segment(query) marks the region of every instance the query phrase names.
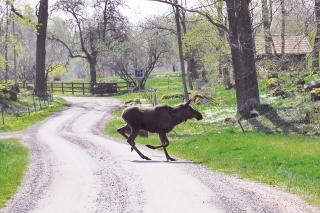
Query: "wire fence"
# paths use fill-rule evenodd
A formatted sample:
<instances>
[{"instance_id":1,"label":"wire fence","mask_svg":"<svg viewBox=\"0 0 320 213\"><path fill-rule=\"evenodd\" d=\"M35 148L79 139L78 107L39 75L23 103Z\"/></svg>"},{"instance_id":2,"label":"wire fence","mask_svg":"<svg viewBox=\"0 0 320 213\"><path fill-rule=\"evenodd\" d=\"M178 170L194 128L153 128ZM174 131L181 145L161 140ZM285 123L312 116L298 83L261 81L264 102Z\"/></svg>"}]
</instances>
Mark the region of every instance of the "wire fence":
<instances>
[{"instance_id":1,"label":"wire fence","mask_svg":"<svg viewBox=\"0 0 320 213\"><path fill-rule=\"evenodd\" d=\"M148 89L144 89L146 90L137 91L139 92L139 96L141 96L141 98L149 100L152 105L154 106L158 105L157 89L150 88Z\"/></svg>"},{"instance_id":2,"label":"wire fence","mask_svg":"<svg viewBox=\"0 0 320 213\"><path fill-rule=\"evenodd\" d=\"M50 106L53 101L53 96L50 95L46 98L40 99L37 97L33 95L31 101L20 101L20 105L18 106L13 105L9 106L6 104L2 102L0 107L1 115L1 120L0 124L4 125L19 119L20 118L26 116L30 116L32 113L42 111L44 107ZM0 101L2 100L1 98Z\"/></svg>"}]
</instances>

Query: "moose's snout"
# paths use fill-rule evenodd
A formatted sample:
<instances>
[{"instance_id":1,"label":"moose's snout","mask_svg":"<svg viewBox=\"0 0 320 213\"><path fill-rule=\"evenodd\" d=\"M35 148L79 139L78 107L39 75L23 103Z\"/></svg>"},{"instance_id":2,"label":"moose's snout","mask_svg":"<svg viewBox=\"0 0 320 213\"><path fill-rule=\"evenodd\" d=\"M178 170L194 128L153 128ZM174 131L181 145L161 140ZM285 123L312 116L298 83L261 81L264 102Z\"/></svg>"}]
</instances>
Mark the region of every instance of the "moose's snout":
<instances>
[{"instance_id":1,"label":"moose's snout","mask_svg":"<svg viewBox=\"0 0 320 213\"><path fill-rule=\"evenodd\" d=\"M202 114L200 113L199 113L196 118L198 120L202 120L203 118Z\"/></svg>"}]
</instances>

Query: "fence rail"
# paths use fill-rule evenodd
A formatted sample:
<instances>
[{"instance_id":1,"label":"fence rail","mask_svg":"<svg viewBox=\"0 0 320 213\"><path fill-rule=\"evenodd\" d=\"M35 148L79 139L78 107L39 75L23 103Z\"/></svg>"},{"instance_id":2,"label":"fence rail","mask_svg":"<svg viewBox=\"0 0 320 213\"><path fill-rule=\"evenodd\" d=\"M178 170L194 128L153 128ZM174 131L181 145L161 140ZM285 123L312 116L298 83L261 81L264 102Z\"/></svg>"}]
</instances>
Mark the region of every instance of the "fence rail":
<instances>
[{"instance_id":1,"label":"fence rail","mask_svg":"<svg viewBox=\"0 0 320 213\"><path fill-rule=\"evenodd\" d=\"M47 85L48 91L49 89L51 93L58 93L62 94L71 93L72 95L79 94L85 95L90 93L103 95L104 94L109 94L117 92L130 91L130 87L131 83L123 82L117 82L107 83L101 82L94 84L82 82L48 82ZM34 84L28 83L27 82L24 86L28 89L33 88Z\"/></svg>"}]
</instances>

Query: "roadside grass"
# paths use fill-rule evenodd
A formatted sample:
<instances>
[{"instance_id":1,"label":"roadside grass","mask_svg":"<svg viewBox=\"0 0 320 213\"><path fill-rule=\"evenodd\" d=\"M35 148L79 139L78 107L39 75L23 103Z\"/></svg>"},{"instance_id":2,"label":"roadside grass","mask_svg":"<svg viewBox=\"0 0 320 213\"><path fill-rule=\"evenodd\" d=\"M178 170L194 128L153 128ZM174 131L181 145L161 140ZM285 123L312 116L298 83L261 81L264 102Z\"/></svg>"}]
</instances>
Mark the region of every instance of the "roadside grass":
<instances>
[{"instance_id":1,"label":"roadside grass","mask_svg":"<svg viewBox=\"0 0 320 213\"><path fill-rule=\"evenodd\" d=\"M17 116L18 115L9 114L5 114L5 123L3 124L1 120L0 127L0 132L17 131L26 129L31 126L43 120L54 113L61 110L67 102L64 99L60 98L55 98L55 100L49 105L44 105L42 106L42 110L34 112L30 112L30 116L27 112L21 113ZM26 100L24 100L19 102L22 105L26 103Z\"/></svg>"},{"instance_id":2,"label":"roadside grass","mask_svg":"<svg viewBox=\"0 0 320 213\"><path fill-rule=\"evenodd\" d=\"M21 144L19 142L17 139L11 139L0 140L0 187L0 208L2 208L6 202L8 200L14 195L22 181L28 165L29 159L29 154L28 149Z\"/></svg>"},{"instance_id":3,"label":"roadside grass","mask_svg":"<svg viewBox=\"0 0 320 213\"><path fill-rule=\"evenodd\" d=\"M268 128L274 130L274 134L266 134L251 126L246 122L241 122L246 132L243 132L236 120L236 98L234 90L225 90L223 85L216 85L212 94L215 103L203 105L193 105L193 107L202 112L204 116L203 121L189 120L175 127L174 131L168 134L170 145L167 149L170 154L205 165L214 171L221 172L242 178L260 182L278 187L288 192L296 194L313 205L320 207L320 142L319 137L312 137L295 134L283 134L286 126L282 127L280 123L272 123L270 119L262 115L259 121L263 123ZM287 115L280 112L294 113L286 109L296 110L295 113L302 117L306 108L294 107L306 102L302 96L290 99L274 98L269 96L270 92L265 86L266 79L260 79L259 87L262 104L266 104L276 110L278 116ZM180 98L162 100L161 97L170 93L182 93L182 84L177 77L175 82L176 86L172 89L168 88L167 73L161 77L151 77L148 81L153 88L157 88L158 102L173 105L183 102ZM122 106L114 111L115 118L104 126L107 134L113 137L126 140L115 130L125 124L120 115L124 107ZM149 133L149 138L137 137L136 142L144 145L149 144L158 145L160 142L157 134ZM134 99L141 99L141 93L137 92L113 96L128 101ZM310 103L310 107L318 109L316 103ZM226 124L226 118L231 118ZM166 161L164 153L162 159ZM297 123L302 123L298 118Z\"/></svg>"}]
</instances>

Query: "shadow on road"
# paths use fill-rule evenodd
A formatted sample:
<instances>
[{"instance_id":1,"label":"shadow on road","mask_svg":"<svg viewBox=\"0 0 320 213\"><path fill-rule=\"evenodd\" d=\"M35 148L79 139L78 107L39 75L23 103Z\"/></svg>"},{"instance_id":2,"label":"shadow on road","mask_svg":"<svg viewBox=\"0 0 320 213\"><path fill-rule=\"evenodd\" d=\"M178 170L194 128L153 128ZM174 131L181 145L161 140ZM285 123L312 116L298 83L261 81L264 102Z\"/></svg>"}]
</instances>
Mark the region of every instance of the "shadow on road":
<instances>
[{"instance_id":1,"label":"shadow on road","mask_svg":"<svg viewBox=\"0 0 320 213\"><path fill-rule=\"evenodd\" d=\"M129 162L136 163L163 163L178 164L199 164L201 163L186 161L168 161L152 160L133 160Z\"/></svg>"}]
</instances>

